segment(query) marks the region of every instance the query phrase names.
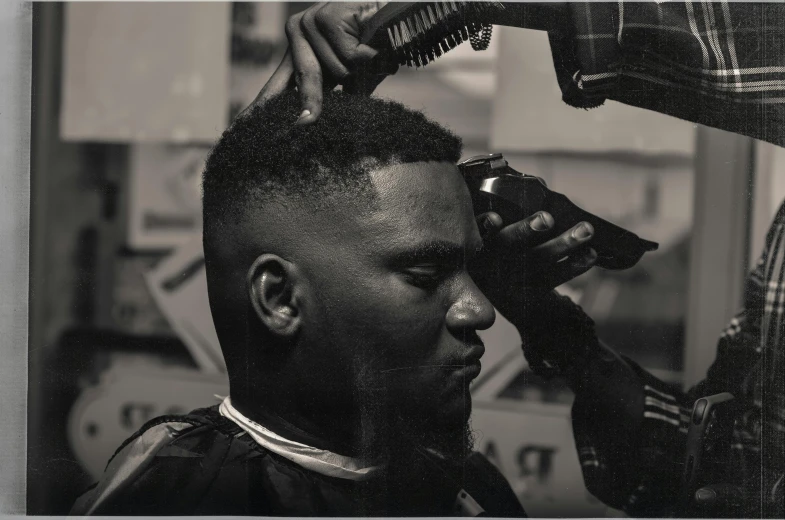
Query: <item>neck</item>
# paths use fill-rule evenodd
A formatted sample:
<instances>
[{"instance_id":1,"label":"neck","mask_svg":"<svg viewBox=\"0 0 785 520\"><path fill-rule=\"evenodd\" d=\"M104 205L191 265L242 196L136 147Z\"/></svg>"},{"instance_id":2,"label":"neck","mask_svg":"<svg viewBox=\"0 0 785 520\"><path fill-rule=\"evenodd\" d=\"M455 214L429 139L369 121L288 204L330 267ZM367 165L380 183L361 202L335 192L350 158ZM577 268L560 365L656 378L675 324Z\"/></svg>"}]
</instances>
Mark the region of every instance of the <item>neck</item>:
<instances>
[{"instance_id":1,"label":"neck","mask_svg":"<svg viewBox=\"0 0 785 520\"><path fill-rule=\"evenodd\" d=\"M356 456L360 453L368 453L359 444L356 433L359 429L352 426L355 422L341 419L341 414L332 413L328 410L317 411L305 409L292 400L292 393L279 391L268 390L260 392L251 392L235 389L233 384L231 392L232 405L243 415L277 434L294 441L314 447L347 456Z\"/></svg>"}]
</instances>

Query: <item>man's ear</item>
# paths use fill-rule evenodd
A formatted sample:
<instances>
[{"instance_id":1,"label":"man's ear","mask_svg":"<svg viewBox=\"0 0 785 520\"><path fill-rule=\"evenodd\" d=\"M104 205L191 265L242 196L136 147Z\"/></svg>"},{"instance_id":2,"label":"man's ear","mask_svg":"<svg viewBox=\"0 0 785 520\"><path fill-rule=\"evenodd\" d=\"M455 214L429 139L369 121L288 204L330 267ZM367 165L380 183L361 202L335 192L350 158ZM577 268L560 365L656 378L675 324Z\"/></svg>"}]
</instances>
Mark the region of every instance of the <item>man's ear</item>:
<instances>
[{"instance_id":1,"label":"man's ear","mask_svg":"<svg viewBox=\"0 0 785 520\"><path fill-rule=\"evenodd\" d=\"M270 254L263 254L255 260L248 272L247 283L250 298L254 311L263 324L271 333L283 338L291 339L296 336L301 325L301 317L298 298L296 270L292 264L276 255Z\"/></svg>"}]
</instances>

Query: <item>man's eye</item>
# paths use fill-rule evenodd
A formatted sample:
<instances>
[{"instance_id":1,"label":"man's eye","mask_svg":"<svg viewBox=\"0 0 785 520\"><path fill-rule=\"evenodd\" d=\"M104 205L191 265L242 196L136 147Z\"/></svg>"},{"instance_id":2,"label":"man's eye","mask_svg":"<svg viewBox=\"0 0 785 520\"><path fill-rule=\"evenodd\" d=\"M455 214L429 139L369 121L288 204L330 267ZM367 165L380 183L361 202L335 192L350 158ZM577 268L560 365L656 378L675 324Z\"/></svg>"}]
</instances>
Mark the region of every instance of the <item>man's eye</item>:
<instances>
[{"instance_id":1,"label":"man's eye","mask_svg":"<svg viewBox=\"0 0 785 520\"><path fill-rule=\"evenodd\" d=\"M411 267L405 271L406 276L412 285L425 289L435 289L442 281L446 279L449 273L444 268L437 266L419 266L417 267Z\"/></svg>"}]
</instances>

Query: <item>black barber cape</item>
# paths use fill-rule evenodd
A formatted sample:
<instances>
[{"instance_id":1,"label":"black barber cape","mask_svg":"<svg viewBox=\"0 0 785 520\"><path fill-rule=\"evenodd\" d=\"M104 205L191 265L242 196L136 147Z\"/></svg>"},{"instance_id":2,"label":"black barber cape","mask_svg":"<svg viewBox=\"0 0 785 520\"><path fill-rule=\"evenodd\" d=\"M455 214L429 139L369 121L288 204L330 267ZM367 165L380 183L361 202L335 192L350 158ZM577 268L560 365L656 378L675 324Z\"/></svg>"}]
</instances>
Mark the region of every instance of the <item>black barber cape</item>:
<instances>
[{"instance_id":1,"label":"black barber cape","mask_svg":"<svg viewBox=\"0 0 785 520\"><path fill-rule=\"evenodd\" d=\"M477 452L466 460L463 483L445 482L437 469L424 472L421 479L404 485L404 492L393 495L382 473L364 482L325 476L304 468L260 446L236 424L219 413L217 406L196 410L185 416L165 416L150 421L124 443L110 460L99 482L78 499L71 511L71 515L230 515L311 516L459 516L466 511L466 503L478 504L489 517L526 517L525 513L508 483L495 467ZM476 505L467 509L477 512Z\"/></svg>"}]
</instances>

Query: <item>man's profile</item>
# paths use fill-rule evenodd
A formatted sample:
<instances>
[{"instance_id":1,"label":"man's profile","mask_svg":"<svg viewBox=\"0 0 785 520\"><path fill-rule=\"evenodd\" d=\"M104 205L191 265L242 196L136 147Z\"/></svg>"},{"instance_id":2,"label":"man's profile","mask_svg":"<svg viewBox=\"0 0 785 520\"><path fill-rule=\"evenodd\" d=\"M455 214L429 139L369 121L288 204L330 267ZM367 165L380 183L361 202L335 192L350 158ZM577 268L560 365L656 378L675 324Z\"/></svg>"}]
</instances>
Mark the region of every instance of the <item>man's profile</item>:
<instances>
[{"instance_id":1,"label":"man's profile","mask_svg":"<svg viewBox=\"0 0 785 520\"><path fill-rule=\"evenodd\" d=\"M395 103L334 92L325 95L323 115L314 126L295 126L300 99L290 91L241 117L225 132L208 159L204 174L204 249L212 313L229 372L231 396L220 404L182 417L165 417L152 421L119 449L98 484L77 502L73 514L366 515L456 515L456 507L480 507L497 516L524 514L507 482L486 460L471 451L469 382L478 375L484 348L477 332L493 324L496 311L468 274L468 266L483 244L466 186L456 167L461 151L461 140L422 115Z\"/></svg>"}]
</instances>

